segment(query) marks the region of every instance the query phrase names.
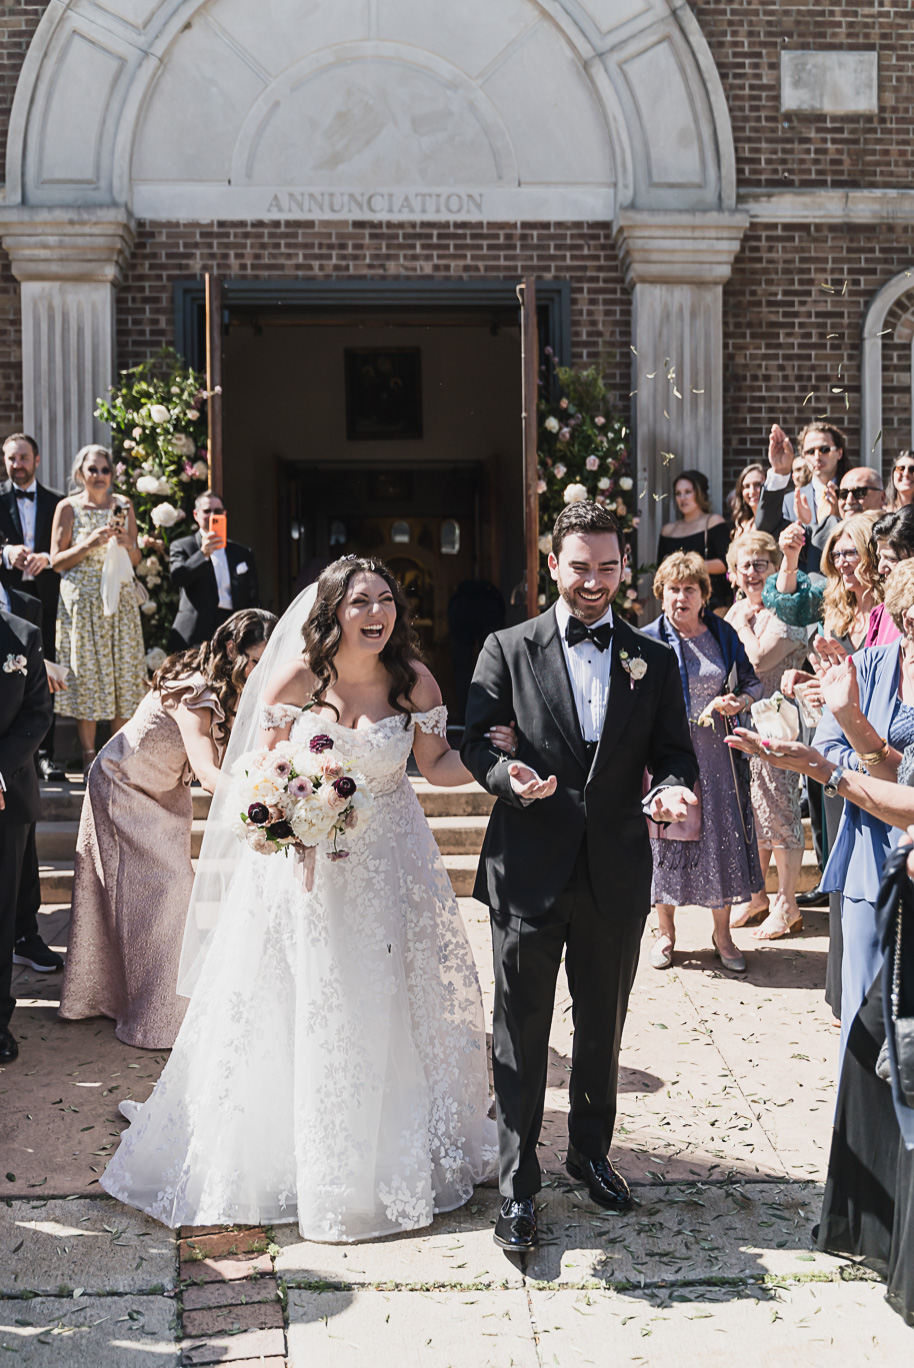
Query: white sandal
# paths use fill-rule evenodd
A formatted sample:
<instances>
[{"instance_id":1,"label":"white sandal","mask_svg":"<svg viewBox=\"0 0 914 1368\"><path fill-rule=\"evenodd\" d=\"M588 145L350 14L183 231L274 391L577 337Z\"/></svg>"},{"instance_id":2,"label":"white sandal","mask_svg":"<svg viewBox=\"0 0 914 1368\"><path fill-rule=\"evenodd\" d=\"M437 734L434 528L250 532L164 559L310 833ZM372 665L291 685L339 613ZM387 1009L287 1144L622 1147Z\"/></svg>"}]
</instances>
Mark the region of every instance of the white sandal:
<instances>
[{"instance_id":1,"label":"white sandal","mask_svg":"<svg viewBox=\"0 0 914 1368\"><path fill-rule=\"evenodd\" d=\"M658 970L668 969L671 965L674 946L674 942L668 934L662 934L655 937L651 951L649 961L652 967Z\"/></svg>"}]
</instances>

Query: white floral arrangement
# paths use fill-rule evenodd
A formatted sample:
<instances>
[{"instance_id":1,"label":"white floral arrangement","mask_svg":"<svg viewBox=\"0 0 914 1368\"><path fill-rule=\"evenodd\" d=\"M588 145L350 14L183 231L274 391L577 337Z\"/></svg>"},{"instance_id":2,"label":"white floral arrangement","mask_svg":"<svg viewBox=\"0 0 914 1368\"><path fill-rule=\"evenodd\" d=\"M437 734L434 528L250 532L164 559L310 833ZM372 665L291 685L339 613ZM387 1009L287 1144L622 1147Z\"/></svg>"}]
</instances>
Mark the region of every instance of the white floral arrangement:
<instances>
[{"instance_id":1,"label":"white floral arrangement","mask_svg":"<svg viewBox=\"0 0 914 1368\"><path fill-rule=\"evenodd\" d=\"M795 741L799 734L799 713L796 706L777 691L769 698L753 703L751 707L751 715L754 726L759 735L766 739L776 741Z\"/></svg>"},{"instance_id":2,"label":"white floral arrangement","mask_svg":"<svg viewBox=\"0 0 914 1368\"><path fill-rule=\"evenodd\" d=\"M11 653L7 657L4 663L3 668L4 673L18 673L27 674L27 659L25 655Z\"/></svg>"},{"instance_id":3,"label":"white floral arrangement","mask_svg":"<svg viewBox=\"0 0 914 1368\"><path fill-rule=\"evenodd\" d=\"M238 833L256 853L271 854L293 847L309 847L333 836L333 849L327 853L330 860L345 860L350 852L339 849L338 838L370 821L374 800L363 775L334 753L332 737L318 734L304 743L289 741L278 743L274 748L250 752L240 757L233 769L239 813Z\"/></svg>"}]
</instances>

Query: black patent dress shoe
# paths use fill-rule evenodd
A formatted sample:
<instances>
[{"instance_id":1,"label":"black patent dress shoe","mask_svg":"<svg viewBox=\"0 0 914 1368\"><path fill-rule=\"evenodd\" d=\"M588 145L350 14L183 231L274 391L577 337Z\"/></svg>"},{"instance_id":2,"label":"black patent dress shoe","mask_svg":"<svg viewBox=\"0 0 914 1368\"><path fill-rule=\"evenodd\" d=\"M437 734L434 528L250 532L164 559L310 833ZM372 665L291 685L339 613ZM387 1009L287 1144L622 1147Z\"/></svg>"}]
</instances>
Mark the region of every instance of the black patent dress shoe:
<instances>
[{"instance_id":1,"label":"black patent dress shoe","mask_svg":"<svg viewBox=\"0 0 914 1368\"><path fill-rule=\"evenodd\" d=\"M62 782L66 780L66 774L64 768L57 762L49 756L39 756L38 765L39 774L42 780L52 782Z\"/></svg>"},{"instance_id":2,"label":"black patent dress shoe","mask_svg":"<svg viewBox=\"0 0 914 1368\"><path fill-rule=\"evenodd\" d=\"M566 1158L566 1170L573 1177L585 1183L591 1198L595 1203L607 1209L622 1212L631 1206L632 1198L627 1182L614 1168L608 1157L593 1162L570 1146Z\"/></svg>"},{"instance_id":3,"label":"black patent dress shoe","mask_svg":"<svg viewBox=\"0 0 914 1368\"><path fill-rule=\"evenodd\" d=\"M537 1244L537 1228L534 1198L519 1199L505 1198L494 1229L494 1240L497 1245L505 1249L520 1252L530 1251Z\"/></svg>"},{"instance_id":4,"label":"black patent dress shoe","mask_svg":"<svg viewBox=\"0 0 914 1368\"><path fill-rule=\"evenodd\" d=\"M10 1063L18 1057L19 1051L18 1044L8 1029L0 1028L0 1064Z\"/></svg>"},{"instance_id":5,"label":"black patent dress shoe","mask_svg":"<svg viewBox=\"0 0 914 1368\"><path fill-rule=\"evenodd\" d=\"M802 908L828 908L829 904L829 894L816 888L807 892L796 894L796 901L798 906Z\"/></svg>"},{"instance_id":6,"label":"black patent dress shoe","mask_svg":"<svg viewBox=\"0 0 914 1368\"><path fill-rule=\"evenodd\" d=\"M14 944L13 963L29 965L36 972L50 973L62 970L64 966L64 961L61 955L49 948L37 933L22 938Z\"/></svg>"}]
</instances>

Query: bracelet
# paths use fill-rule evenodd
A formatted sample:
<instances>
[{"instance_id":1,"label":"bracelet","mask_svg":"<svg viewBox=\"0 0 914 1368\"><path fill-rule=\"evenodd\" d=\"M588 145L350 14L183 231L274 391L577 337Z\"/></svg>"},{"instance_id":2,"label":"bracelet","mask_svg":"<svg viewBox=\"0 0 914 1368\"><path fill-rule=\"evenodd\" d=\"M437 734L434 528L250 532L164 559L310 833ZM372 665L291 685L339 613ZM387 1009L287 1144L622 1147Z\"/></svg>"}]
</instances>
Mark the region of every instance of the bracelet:
<instances>
[{"instance_id":1,"label":"bracelet","mask_svg":"<svg viewBox=\"0 0 914 1368\"><path fill-rule=\"evenodd\" d=\"M875 751L867 753L856 750L855 753L860 761L868 768L876 766L882 763L887 758L890 748L888 740L883 740L879 748Z\"/></svg>"}]
</instances>

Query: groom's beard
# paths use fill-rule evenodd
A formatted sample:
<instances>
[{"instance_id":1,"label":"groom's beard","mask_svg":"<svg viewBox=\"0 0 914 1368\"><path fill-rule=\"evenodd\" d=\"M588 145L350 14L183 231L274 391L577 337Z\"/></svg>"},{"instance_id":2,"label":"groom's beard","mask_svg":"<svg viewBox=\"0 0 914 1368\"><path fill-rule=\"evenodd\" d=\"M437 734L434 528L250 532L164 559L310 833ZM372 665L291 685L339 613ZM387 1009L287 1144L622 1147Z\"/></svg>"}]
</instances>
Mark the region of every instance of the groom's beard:
<instances>
[{"instance_id":1,"label":"groom's beard","mask_svg":"<svg viewBox=\"0 0 914 1368\"><path fill-rule=\"evenodd\" d=\"M582 598L578 590L566 588L559 579L558 584L560 596L571 614L586 625L596 622L604 616L612 601L618 586L606 590L599 599Z\"/></svg>"}]
</instances>

